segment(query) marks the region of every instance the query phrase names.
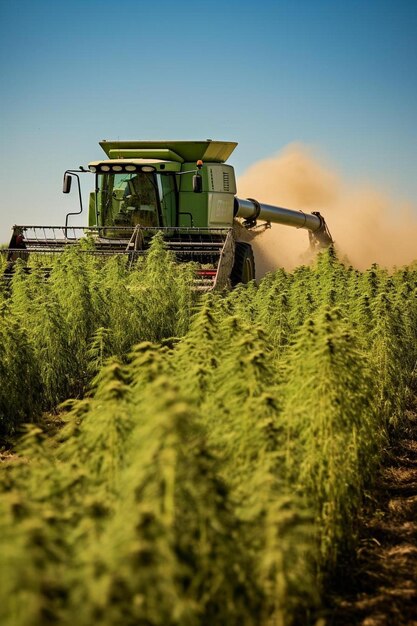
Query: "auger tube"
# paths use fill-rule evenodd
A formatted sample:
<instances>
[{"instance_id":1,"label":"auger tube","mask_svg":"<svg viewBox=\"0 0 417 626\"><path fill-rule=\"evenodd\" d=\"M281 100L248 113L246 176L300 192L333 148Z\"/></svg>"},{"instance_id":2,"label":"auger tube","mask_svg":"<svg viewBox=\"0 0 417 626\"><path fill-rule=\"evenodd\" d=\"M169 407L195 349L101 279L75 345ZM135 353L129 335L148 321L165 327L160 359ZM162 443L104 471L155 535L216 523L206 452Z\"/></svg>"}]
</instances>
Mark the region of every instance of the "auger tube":
<instances>
[{"instance_id":1,"label":"auger tube","mask_svg":"<svg viewBox=\"0 0 417 626\"><path fill-rule=\"evenodd\" d=\"M253 199L242 199L235 197L234 202L234 216L244 218L246 222L250 225L254 224L258 218L267 222L277 223L290 226L301 229L307 229L322 247L331 245L333 241L323 217L317 212L311 213L306 213L285 208L261 203Z\"/></svg>"}]
</instances>

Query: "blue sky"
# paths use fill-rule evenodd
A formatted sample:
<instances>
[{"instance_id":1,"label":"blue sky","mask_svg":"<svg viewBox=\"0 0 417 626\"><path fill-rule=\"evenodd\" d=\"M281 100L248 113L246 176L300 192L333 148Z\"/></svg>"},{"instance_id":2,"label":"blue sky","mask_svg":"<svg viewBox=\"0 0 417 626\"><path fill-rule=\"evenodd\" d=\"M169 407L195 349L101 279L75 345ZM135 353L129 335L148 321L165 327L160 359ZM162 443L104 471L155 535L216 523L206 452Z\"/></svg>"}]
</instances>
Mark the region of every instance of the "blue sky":
<instances>
[{"instance_id":1,"label":"blue sky","mask_svg":"<svg viewBox=\"0 0 417 626\"><path fill-rule=\"evenodd\" d=\"M0 241L6 241L12 223L62 223L66 212L77 205L76 194L69 198L61 194L62 172L100 157L99 139L226 139L240 142L231 160L239 174L252 163L273 154L292 141L306 142L347 178L369 180L394 197L412 200L417 211L417 0L277 0L147 1L74 0L70 3L59 0L0 0L1 140L1 174Z\"/></svg>"}]
</instances>

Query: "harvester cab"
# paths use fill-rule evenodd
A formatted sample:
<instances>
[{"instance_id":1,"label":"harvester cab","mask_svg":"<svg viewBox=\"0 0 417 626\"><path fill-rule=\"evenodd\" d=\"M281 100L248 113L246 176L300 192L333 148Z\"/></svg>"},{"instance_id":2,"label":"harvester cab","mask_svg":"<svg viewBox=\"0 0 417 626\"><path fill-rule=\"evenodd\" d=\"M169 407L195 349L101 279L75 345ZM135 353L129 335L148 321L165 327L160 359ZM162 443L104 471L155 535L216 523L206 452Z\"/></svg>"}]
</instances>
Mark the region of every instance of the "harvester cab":
<instances>
[{"instance_id":1,"label":"harvester cab","mask_svg":"<svg viewBox=\"0 0 417 626\"><path fill-rule=\"evenodd\" d=\"M99 143L108 156L107 160L90 163L88 169L96 174L96 192L90 196L89 224L100 226L126 225L130 227L139 224L159 227L192 228L218 228L231 227L233 220L233 203L236 187L233 168L225 162L237 144L230 142L106 142Z\"/></svg>"},{"instance_id":2,"label":"harvester cab","mask_svg":"<svg viewBox=\"0 0 417 626\"><path fill-rule=\"evenodd\" d=\"M236 142L205 141L100 141L107 158L89 163L88 168L65 171L63 191L69 194L73 178L77 180L79 199L79 211L67 214L64 227L46 226L15 226L8 251L8 259L11 263L17 258L28 258L29 254L54 254L86 237L94 243L94 252L101 255L125 254L132 265L138 256L145 253L155 232L162 232L166 244L180 262L192 261L196 262L196 287L207 290L249 281L255 278L255 267L251 245L238 239L243 227L250 230L256 227L259 220L269 223L273 222L308 229L312 246L328 246L332 241L323 217L317 213L310 214L262 204L253 199L242 200L236 197L236 184L234 170L226 161L236 147ZM80 176L86 174L95 175L94 191L90 193L88 207L88 227L74 227L69 225L70 218L83 212Z\"/></svg>"}]
</instances>

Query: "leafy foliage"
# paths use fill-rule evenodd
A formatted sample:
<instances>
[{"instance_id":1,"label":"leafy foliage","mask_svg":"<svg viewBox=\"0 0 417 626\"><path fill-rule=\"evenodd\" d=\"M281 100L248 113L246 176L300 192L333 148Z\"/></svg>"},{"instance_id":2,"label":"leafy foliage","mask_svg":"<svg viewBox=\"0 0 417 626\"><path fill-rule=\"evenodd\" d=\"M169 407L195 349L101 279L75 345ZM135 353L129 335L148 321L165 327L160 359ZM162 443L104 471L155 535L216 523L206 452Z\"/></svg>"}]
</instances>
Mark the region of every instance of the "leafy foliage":
<instances>
[{"instance_id":1,"label":"leafy foliage","mask_svg":"<svg viewBox=\"0 0 417 626\"><path fill-rule=\"evenodd\" d=\"M157 236L149 256L130 272L117 258L104 263L81 251L71 250L53 263L48 280L36 262L29 275L18 262L11 285L0 293L0 417L3 433L10 433L66 400L60 410L64 426L51 436L32 423L20 438L16 455L3 462L0 477L0 567L3 579L0 602L0 621L7 626L43 626L49 624L175 626L256 626L308 624L311 609L319 600L322 583L355 541L355 519L367 487L373 478L387 440L400 421L416 369L417 349L417 270L412 266L389 273L375 266L362 273L339 262L333 250L322 253L314 266L270 273L258 285L239 286L230 293L199 296L193 290L193 268L177 266Z\"/></svg>"}]
</instances>

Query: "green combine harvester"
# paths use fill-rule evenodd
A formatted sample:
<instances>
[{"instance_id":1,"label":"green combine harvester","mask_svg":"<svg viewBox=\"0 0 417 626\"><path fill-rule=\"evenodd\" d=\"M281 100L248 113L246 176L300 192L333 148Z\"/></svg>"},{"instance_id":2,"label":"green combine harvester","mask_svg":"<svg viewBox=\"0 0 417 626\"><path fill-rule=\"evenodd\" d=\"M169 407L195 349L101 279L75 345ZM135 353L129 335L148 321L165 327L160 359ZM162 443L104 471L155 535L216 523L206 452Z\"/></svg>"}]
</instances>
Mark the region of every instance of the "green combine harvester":
<instances>
[{"instance_id":1,"label":"green combine harvester","mask_svg":"<svg viewBox=\"0 0 417 626\"><path fill-rule=\"evenodd\" d=\"M65 171L62 192L69 193L73 179L77 181L79 200L79 211L66 215L65 226L40 226L16 225L6 253L10 272L17 258L26 260L33 254L52 255L84 240L91 241L94 254L107 255L125 255L130 264L146 252L155 233L162 232L164 240L179 262L196 262L196 287L202 290L220 289L240 283L246 283L255 278L255 264L251 244L244 240L246 232L260 226L260 220L267 228L272 222L309 230L310 245L315 248L325 247L331 244L332 240L324 219L318 212L310 214L261 203L253 199L238 199L237 195L234 168L226 162L238 143L207 140L203 141L105 141L99 142L108 158L90 163L87 168ZM94 175L94 191L89 194L88 227L75 227L68 224L70 217L83 212L80 175Z\"/></svg>"}]
</instances>

